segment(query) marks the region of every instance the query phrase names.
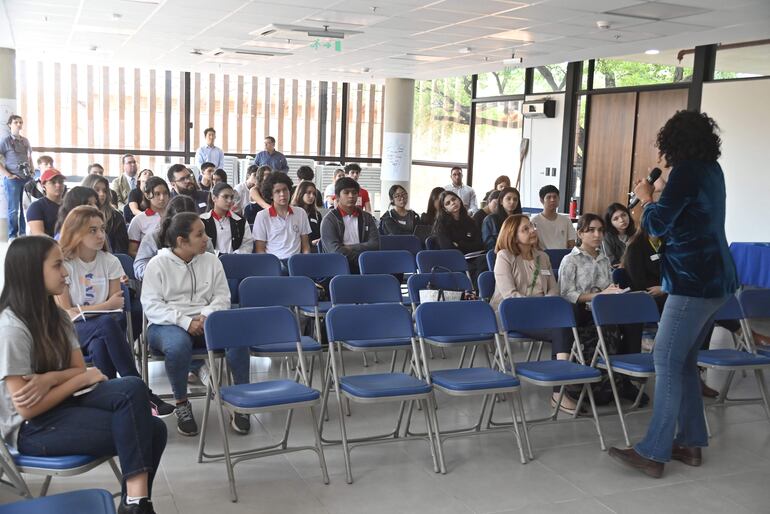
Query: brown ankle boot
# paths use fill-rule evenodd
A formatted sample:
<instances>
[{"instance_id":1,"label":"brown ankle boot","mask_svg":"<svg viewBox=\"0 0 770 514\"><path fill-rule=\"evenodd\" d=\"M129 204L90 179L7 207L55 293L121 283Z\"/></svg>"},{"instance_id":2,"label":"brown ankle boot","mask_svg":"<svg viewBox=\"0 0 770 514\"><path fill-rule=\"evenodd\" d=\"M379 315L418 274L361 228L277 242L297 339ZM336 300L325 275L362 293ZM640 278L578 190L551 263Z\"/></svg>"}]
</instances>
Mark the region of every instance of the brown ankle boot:
<instances>
[{"instance_id":1,"label":"brown ankle boot","mask_svg":"<svg viewBox=\"0 0 770 514\"><path fill-rule=\"evenodd\" d=\"M702 451L700 447L689 447L674 445L673 444L671 458L674 460L678 460L687 465L696 467L702 465Z\"/></svg>"},{"instance_id":2,"label":"brown ankle boot","mask_svg":"<svg viewBox=\"0 0 770 514\"><path fill-rule=\"evenodd\" d=\"M634 448L622 449L612 447L609 451L609 456L617 460L625 465L636 469L653 478L659 478L663 475L664 464L644 457L638 454Z\"/></svg>"}]
</instances>

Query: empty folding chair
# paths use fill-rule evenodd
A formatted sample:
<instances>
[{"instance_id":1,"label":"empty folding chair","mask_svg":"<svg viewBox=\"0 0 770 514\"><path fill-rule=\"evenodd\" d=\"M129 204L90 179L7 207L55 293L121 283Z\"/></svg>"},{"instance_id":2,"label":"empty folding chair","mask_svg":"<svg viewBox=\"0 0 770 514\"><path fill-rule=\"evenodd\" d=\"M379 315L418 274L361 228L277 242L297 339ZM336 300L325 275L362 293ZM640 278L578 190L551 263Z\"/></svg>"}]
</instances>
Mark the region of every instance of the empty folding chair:
<instances>
[{"instance_id":1,"label":"empty folding chair","mask_svg":"<svg viewBox=\"0 0 770 514\"><path fill-rule=\"evenodd\" d=\"M224 458L230 489L231 502L238 501L234 477L234 464L250 459L305 450L311 450L317 453L324 483L329 483L328 475L319 433L315 408L320 402L320 392L307 386L307 374L299 331L293 313L285 307L270 307L246 308L214 312L205 320L204 329L210 367L214 376L212 381L214 398L218 408L224 453L215 457ZM290 411L295 409L309 409L312 420L311 427L315 436L315 444L293 447L285 444L287 437L280 443L264 447L235 451L230 451L227 424L226 411L251 415L281 410ZM274 344L282 346L292 342L296 348L302 383L291 380L270 380L253 383L227 386L221 386L220 370L216 363L216 353L231 348L262 346ZM201 431L201 449L205 443L206 429Z\"/></svg>"},{"instance_id":2,"label":"empty folding chair","mask_svg":"<svg viewBox=\"0 0 770 514\"><path fill-rule=\"evenodd\" d=\"M572 251L569 249L547 249L543 251L545 251L548 256L552 266L557 269L559 268L562 260L565 256Z\"/></svg>"},{"instance_id":3,"label":"empty folding chair","mask_svg":"<svg viewBox=\"0 0 770 514\"><path fill-rule=\"evenodd\" d=\"M380 235L380 250L406 250L413 254L413 256L423 249L423 244L417 236L413 235Z\"/></svg>"},{"instance_id":4,"label":"empty folding chair","mask_svg":"<svg viewBox=\"0 0 770 514\"><path fill-rule=\"evenodd\" d=\"M585 394L588 397L594 422L602 451L606 448L594 400L591 384L601 382L601 372L594 367L586 365L575 324L573 305L560 297L545 297L506 298L499 306L499 315L502 326L502 338L505 343L504 353L500 357L506 369L511 369L519 380L547 388L560 387L558 400L549 416L539 419L527 419L526 430L537 424L558 422L559 408L565 393L565 386L580 386L581 390L577 408L571 420L591 420L591 418L577 418ZM514 363L511 342L528 342L532 339L526 333L554 329L571 329L574 339L569 359ZM528 457L533 458L530 447ZM524 440L529 441L527 435Z\"/></svg>"},{"instance_id":5,"label":"empty folding chair","mask_svg":"<svg viewBox=\"0 0 770 514\"><path fill-rule=\"evenodd\" d=\"M591 308L599 339L591 364L603 369L607 370L615 404L620 420L626 444L630 446L624 412L621 405L615 381L615 374L641 380L641 387L632 408L636 408L641 400L647 381L655 375L655 370L652 353L637 353L610 355L607 349L606 334L608 325L655 324L659 323L659 311L653 298L648 293L641 292L637 293L611 294L596 295L591 302Z\"/></svg>"},{"instance_id":6,"label":"empty folding chair","mask_svg":"<svg viewBox=\"0 0 770 514\"><path fill-rule=\"evenodd\" d=\"M489 358L489 351L496 355L502 355L502 348L498 336L497 322L494 311L486 302L479 301L433 302L420 305L415 314L417 331L420 341L420 361L423 366L423 374L434 387L450 396L483 396L478 422L473 426L446 432L443 436L436 428L437 446L442 448L442 438L476 435L488 432L480 430L487 408L494 402L495 395L505 395L511 410L513 431L521 462L526 463L517 417L521 420L527 437L526 423L519 393L520 383L515 376L505 373L503 367L493 365ZM457 369L430 370L425 348L427 344L445 348L474 346L482 346L489 366Z\"/></svg>"},{"instance_id":7,"label":"empty folding chair","mask_svg":"<svg viewBox=\"0 0 770 514\"><path fill-rule=\"evenodd\" d=\"M115 514L115 507L113 497L108 491L101 489L84 489L31 500L24 500L0 506L0 514L59 514L66 513Z\"/></svg>"},{"instance_id":8,"label":"empty folding chair","mask_svg":"<svg viewBox=\"0 0 770 514\"><path fill-rule=\"evenodd\" d=\"M480 274L478 278L479 296L481 299L487 302L491 299L494 293L496 285L495 280L495 276L493 271L485 271Z\"/></svg>"},{"instance_id":9,"label":"empty folding chair","mask_svg":"<svg viewBox=\"0 0 770 514\"><path fill-rule=\"evenodd\" d=\"M328 313L326 319L332 372L331 377L338 405L338 414L345 462L347 483L353 482L350 459L350 449L360 445L402 441L406 437L397 437L404 410L406 401L420 401L425 419L434 472L444 471L445 467L440 452L437 460L434 442L434 429L438 424L434 409L433 389L420 375L419 366L413 366L416 376L403 373L381 373L361 375L343 375L337 364L336 356L342 342L356 341L360 344L384 345L391 341L411 340L413 354L417 355L411 315L406 307L400 304L384 304L356 305L335 305ZM395 431L388 434L353 439L348 437L342 405L343 397L353 402L364 403L401 402Z\"/></svg>"},{"instance_id":10,"label":"empty folding chair","mask_svg":"<svg viewBox=\"0 0 770 514\"><path fill-rule=\"evenodd\" d=\"M317 254L298 254L289 258L288 267L290 276L302 276L309 277L321 287L327 287L331 278L338 275L346 275L350 274L348 262L346 257L340 254L334 253L328 254L321 253ZM331 301L319 301L317 315L310 309L300 309L306 316L315 316L322 318L331 306ZM320 338L320 334L316 334L316 337Z\"/></svg>"},{"instance_id":11,"label":"empty folding chair","mask_svg":"<svg viewBox=\"0 0 770 514\"><path fill-rule=\"evenodd\" d=\"M404 250L381 250L379 251L365 251L359 255L359 267L361 275L378 274L390 274L396 276L399 280L403 280L403 277L416 273L415 255L408 251ZM404 304L409 304L408 294L403 297Z\"/></svg>"},{"instance_id":12,"label":"empty folding chair","mask_svg":"<svg viewBox=\"0 0 770 514\"><path fill-rule=\"evenodd\" d=\"M445 268L440 271L462 272L466 273L468 270L467 262L463 254L459 250L453 249L445 250L425 250L418 253L416 257L417 267L420 273L431 273L436 268Z\"/></svg>"},{"instance_id":13,"label":"empty folding chair","mask_svg":"<svg viewBox=\"0 0 770 514\"><path fill-rule=\"evenodd\" d=\"M231 303L235 305L239 305L239 285L244 278L253 277L272 277L281 276L282 272L280 260L274 255L265 253L261 254L254 253L252 254L223 254L219 256L224 269L231 295Z\"/></svg>"},{"instance_id":14,"label":"empty folding chair","mask_svg":"<svg viewBox=\"0 0 770 514\"><path fill-rule=\"evenodd\" d=\"M495 250L490 250L486 253L486 257L487 265L489 271L493 271L495 266L496 258L496 254Z\"/></svg>"}]
</instances>

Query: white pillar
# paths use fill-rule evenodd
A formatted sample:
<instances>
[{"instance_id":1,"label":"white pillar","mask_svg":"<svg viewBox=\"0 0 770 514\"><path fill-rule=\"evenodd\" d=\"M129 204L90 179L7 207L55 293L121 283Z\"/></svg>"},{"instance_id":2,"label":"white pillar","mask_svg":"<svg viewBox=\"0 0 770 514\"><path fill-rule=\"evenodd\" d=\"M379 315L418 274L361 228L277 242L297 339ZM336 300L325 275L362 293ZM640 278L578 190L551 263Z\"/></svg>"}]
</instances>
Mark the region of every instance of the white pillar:
<instances>
[{"instance_id":1,"label":"white pillar","mask_svg":"<svg viewBox=\"0 0 770 514\"><path fill-rule=\"evenodd\" d=\"M382 154L381 191L381 200L380 211L385 212L389 207L388 190L395 184L403 185L409 192L411 169L411 146L413 123L414 89L415 85L414 79L388 78L385 84L383 141Z\"/></svg>"}]
</instances>

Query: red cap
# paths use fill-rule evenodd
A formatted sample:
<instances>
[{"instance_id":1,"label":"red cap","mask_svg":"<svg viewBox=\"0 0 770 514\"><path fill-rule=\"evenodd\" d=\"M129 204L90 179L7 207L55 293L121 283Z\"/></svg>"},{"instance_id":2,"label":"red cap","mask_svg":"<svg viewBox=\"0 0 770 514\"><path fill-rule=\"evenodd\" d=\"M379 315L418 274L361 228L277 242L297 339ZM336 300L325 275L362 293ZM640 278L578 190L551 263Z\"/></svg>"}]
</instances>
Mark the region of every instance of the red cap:
<instances>
[{"instance_id":1,"label":"red cap","mask_svg":"<svg viewBox=\"0 0 770 514\"><path fill-rule=\"evenodd\" d=\"M53 168L48 168L42 175L39 182L43 183L47 182L57 177L62 176L62 175L57 169Z\"/></svg>"}]
</instances>

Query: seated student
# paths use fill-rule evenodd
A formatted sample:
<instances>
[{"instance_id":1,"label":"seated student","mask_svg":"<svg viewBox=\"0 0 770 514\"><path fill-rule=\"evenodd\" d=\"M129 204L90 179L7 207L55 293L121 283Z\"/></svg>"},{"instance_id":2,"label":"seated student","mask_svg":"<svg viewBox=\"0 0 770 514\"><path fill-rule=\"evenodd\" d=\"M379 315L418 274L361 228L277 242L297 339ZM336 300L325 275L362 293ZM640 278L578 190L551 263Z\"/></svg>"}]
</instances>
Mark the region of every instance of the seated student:
<instances>
[{"instance_id":1,"label":"seated student","mask_svg":"<svg viewBox=\"0 0 770 514\"><path fill-rule=\"evenodd\" d=\"M36 160L37 166L35 176L37 179L30 180L24 185L23 190L21 208L25 216L30 205L36 200L45 197L45 192L40 179L48 169L54 168L54 161L50 156L42 155ZM25 231L29 234L29 228Z\"/></svg>"},{"instance_id":2,"label":"seated student","mask_svg":"<svg viewBox=\"0 0 770 514\"><path fill-rule=\"evenodd\" d=\"M437 237L439 248L444 249L456 249L467 255L472 253L481 252L478 256L467 260L468 268L474 285L479 274L487 269L485 254L481 234L473 220L469 215L460 197L451 191L445 191L439 196L440 206L433 229L433 235Z\"/></svg>"},{"instance_id":3,"label":"seated student","mask_svg":"<svg viewBox=\"0 0 770 514\"><path fill-rule=\"evenodd\" d=\"M145 210L133 218L128 228L129 244L128 254L135 258L140 243L146 234L152 233L157 227L169 201L170 195L170 191L165 181L159 177L150 177L145 184L144 188Z\"/></svg>"},{"instance_id":4,"label":"seated student","mask_svg":"<svg viewBox=\"0 0 770 514\"><path fill-rule=\"evenodd\" d=\"M58 240L63 223L70 211L79 206L85 205L98 206L98 195L93 189L81 186L75 186L66 193L59 209L54 234L54 238Z\"/></svg>"},{"instance_id":5,"label":"seated student","mask_svg":"<svg viewBox=\"0 0 770 514\"><path fill-rule=\"evenodd\" d=\"M332 182L327 185L324 194L324 204L326 208L331 209L336 208L336 202L335 187L336 181L345 176L345 169L339 168L334 171Z\"/></svg>"},{"instance_id":6,"label":"seated student","mask_svg":"<svg viewBox=\"0 0 770 514\"><path fill-rule=\"evenodd\" d=\"M496 211L485 219L482 228L482 237L487 250L491 250L495 248L497 237L503 222L510 216L516 214L522 214L520 203L520 194L516 188L509 187L501 190L500 193Z\"/></svg>"},{"instance_id":7,"label":"seated student","mask_svg":"<svg viewBox=\"0 0 770 514\"><path fill-rule=\"evenodd\" d=\"M122 214L113 206L111 196L112 191L109 187L109 182L104 176L93 174L85 177L81 183L82 186L91 188L96 192L98 200L98 207L104 216L106 223L106 229L110 253L127 253L128 249L128 238L127 227Z\"/></svg>"},{"instance_id":8,"label":"seated student","mask_svg":"<svg viewBox=\"0 0 770 514\"><path fill-rule=\"evenodd\" d=\"M506 175L501 175L495 179L493 189L487 192L484 198L484 202L488 202L490 196L492 192L497 191L501 191L505 188L509 188L513 186L511 186L510 178Z\"/></svg>"},{"instance_id":9,"label":"seated student","mask_svg":"<svg viewBox=\"0 0 770 514\"><path fill-rule=\"evenodd\" d=\"M203 223L196 213L179 213L172 219L165 234L165 243L170 247L161 249L146 267L141 296L141 300L148 322L147 337L150 347L163 353L165 357L164 363L176 402L177 430L181 435L194 436L199 432L187 394L187 381L192 359L192 347L205 348L203 327L206 317L213 312L228 309L230 305L230 293L222 265L217 257L206 251L208 240ZM235 384L249 383L249 348L239 348L226 351L226 359ZM231 426L237 433L246 434L251 428L248 414L235 414L231 421Z\"/></svg>"},{"instance_id":10,"label":"seated student","mask_svg":"<svg viewBox=\"0 0 770 514\"><path fill-rule=\"evenodd\" d=\"M314 183L305 180L298 185L292 205L304 209L307 214L310 227L310 234L308 235L311 253L317 253L319 243L321 236L320 228L322 219L322 215L317 206L318 192Z\"/></svg>"},{"instance_id":11,"label":"seated student","mask_svg":"<svg viewBox=\"0 0 770 514\"><path fill-rule=\"evenodd\" d=\"M222 169L216 169L212 174L212 187L218 183L223 182L227 183L228 179L226 172Z\"/></svg>"},{"instance_id":12,"label":"seated student","mask_svg":"<svg viewBox=\"0 0 770 514\"><path fill-rule=\"evenodd\" d=\"M152 487L166 443L167 433L165 424L151 415L147 386L134 376L110 380L96 367L86 368L74 329L67 313L57 306L53 297L64 293L68 274L59 245L51 238L30 236L12 240L5 258L5 280L0 302L0 427L5 443L27 456L61 456L77 454L100 456L118 455L122 474L122 493L118 514L154 513L151 501ZM76 396L72 394L93 386L93 391Z\"/></svg>"},{"instance_id":13,"label":"seated student","mask_svg":"<svg viewBox=\"0 0 770 514\"><path fill-rule=\"evenodd\" d=\"M483 223L487 216L493 215L497 210L500 191L496 190L492 190L489 194L483 207L476 211L472 216L473 219L479 229L483 233Z\"/></svg>"},{"instance_id":14,"label":"seated student","mask_svg":"<svg viewBox=\"0 0 770 514\"><path fill-rule=\"evenodd\" d=\"M171 197L181 194L189 196L195 200L199 213L207 212L208 208L209 193L198 189L196 180L189 168L182 164L175 164L170 166L167 175L168 180L171 187Z\"/></svg>"},{"instance_id":15,"label":"seated student","mask_svg":"<svg viewBox=\"0 0 770 514\"><path fill-rule=\"evenodd\" d=\"M380 228L382 233L386 235L409 235L414 234L416 228L420 223L419 215L414 211L407 208L409 198L408 193L404 187L399 185L392 185L388 192L391 208L382 215L380 221Z\"/></svg>"},{"instance_id":16,"label":"seated student","mask_svg":"<svg viewBox=\"0 0 770 514\"><path fill-rule=\"evenodd\" d=\"M73 319L81 349L108 378L133 376L139 377L131 347L126 343L125 318L122 312L112 314L88 315L88 311L100 311L122 309L124 304L121 280L124 276L121 264L115 256L107 252L104 216L95 206L78 206L70 212L62 227L60 244L69 278L61 294L56 296L57 302ZM150 392L150 400L160 417L164 417L173 413L174 407L164 402L157 396Z\"/></svg>"},{"instance_id":17,"label":"seated student","mask_svg":"<svg viewBox=\"0 0 770 514\"><path fill-rule=\"evenodd\" d=\"M200 215L206 228L206 233L213 245L220 254L242 253L254 253L254 243L250 228L247 224L245 219L230 210L233 206L234 192L228 183L218 183L211 191L211 196L213 203L213 208L208 212Z\"/></svg>"},{"instance_id":18,"label":"seated student","mask_svg":"<svg viewBox=\"0 0 770 514\"><path fill-rule=\"evenodd\" d=\"M364 188L360 187L356 206L361 208L368 213L372 213L372 207L368 191ZM355 163L349 163L344 168L346 176L358 182L362 171L361 166Z\"/></svg>"},{"instance_id":19,"label":"seated student","mask_svg":"<svg viewBox=\"0 0 770 514\"><path fill-rule=\"evenodd\" d=\"M41 175L40 182L46 195L32 202L27 210L26 216L27 228L27 235L47 235L53 237L55 233L56 223L60 206L63 200L65 186L64 182L65 178L59 171L53 168L49 168Z\"/></svg>"},{"instance_id":20,"label":"seated student","mask_svg":"<svg viewBox=\"0 0 770 514\"><path fill-rule=\"evenodd\" d=\"M310 253L309 235L311 231L307 213L304 209L292 209L289 204L290 196L291 179L284 173L272 173L267 176L262 185L262 197L271 202L270 208L261 210L257 213L253 228L253 238L255 243L256 253L269 253L275 255L286 267L286 261L293 255L300 253Z\"/></svg>"},{"instance_id":21,"label":"seated student","mask_svg":"<svg viewBox=\"0 0 770 514\"><path fill-rule=\"evenodd\" d=\"M369 250L379 250L379 235L374 216L357 206L358 194L360 187L357 181L350 177L341 177L335 184L335 195L337 203L337 207L326 214L321 223L321 240L324 253L340 253L347 258L351 272L357 273L359 269L358 264L358 256L363 252Z\"/></svg>"},{"instance_id":22,"label":"seated student","mask_svg":"<svg viewBox=\"0 0 770 514\"><path fill-rule=\"evenodd\" d=\"M559 201L559 189L551 185L546 185L540 189L539 194L540 200L543 205L543 211L539 214L535 215L531 220L536 227L538 232L540 247L544 249L569 249L575 246L576 233L571 221L568 216L559 214L557 212Z\"/></svg>"},{"instance_id":23,"label":"seated student","mask_svg":"<svg viewBox=\"0 0 770 514\"><path fill-rule=\"evenodd\" d=\"M578 223L577 232L579 243L561 262L558 273L561 296L575 305L575 314L576 322L579 327L593 325L593 317L587 306L596 295L623 293L622 289L612 282L611 268L608 257L601 252L601 245L604 234L604 223L601 217L591 212L582 215ZM620 338L614 351L617 354L641 353L642 324L619 325ZM624 378L619 391L620 396L634 401L639 390L630 380ZM650 400L645 393L640 404L645 404Z\"/></svg>"},{"instance_id":24,"label":"seated student","mask_svg":"<svg viewBox=\"0 0 770 514\"><path fill-rule=\"evenodd\" d=\"M264 182L268 176L272 174L273 170L268 166L260 166L256 172L255 178L256 182L247 192L248 195L245 208L243 210L244 216L252 226L257 214L257 213L264 209L269 209L270 205L262 195L261 192Z\"/></svg>"},{"instance_id":25,"label":"seated student","mask_svg":"<svg viewBox=\"0 0 770 514\"><path fill-rule=\"evenodd\" d=\"M420 223L423 225L433 226L440 207L440 196L446 190L442 187L436 187L431 190L426 211L427 212L421 214L420 219ZM479 231L481 231L481 227L479 227Z\"/></svg>"},{"instance_id":26,"label":"seated student","mask_svg":"<svg viewBox=\"0 0 770 514\"><path fill-rule=\"evenodd\" d=\"M210 162L203 162L200 167L200 173L199 182L200 190L203 191L210 192L213 186L212 180L212 176L216 168L216 165Z\"/></svg>"},{"instance_id":27,"label":"seated student","mask_svg":"<svg viewBox=\"0 0 770 514\"><path fill-rule=\"evenodd\" d=\"M619 203L612 203L608 208L605 214L604 221L606 229L602 246L604 253L608 257L613 268L619 267L628 243L633 236L636 230L635 223L627 207Z\"/></svg>"},{"instance_id":28,"label":"seated student","mask_svg":"<svg viewBox=\"0 0 770 514\"><path fill-rule=\"evenodd\" d=\"M137 174L136 187L131 190L128 195L128 204L132 217L138 215L149 207L144 195L145 185L148 179L154 176L153 170L148 169L143 169ZM126 221L130 223L130 219Z\"/></svg>"}]
</instances>

